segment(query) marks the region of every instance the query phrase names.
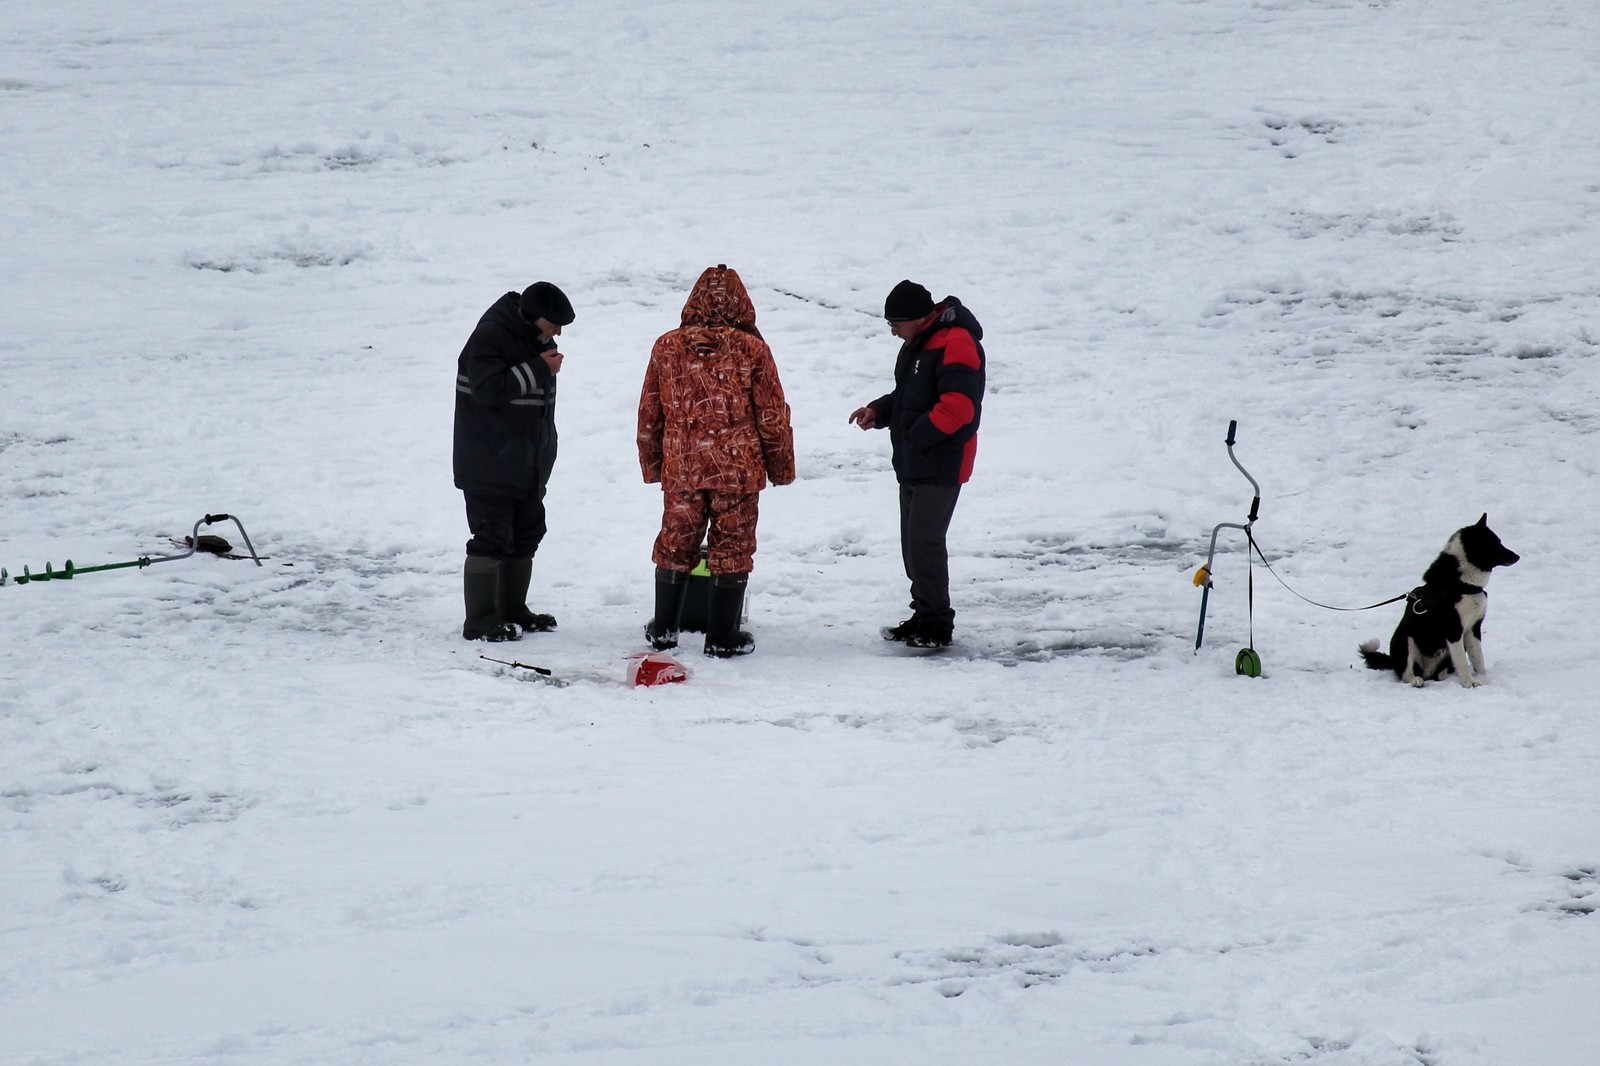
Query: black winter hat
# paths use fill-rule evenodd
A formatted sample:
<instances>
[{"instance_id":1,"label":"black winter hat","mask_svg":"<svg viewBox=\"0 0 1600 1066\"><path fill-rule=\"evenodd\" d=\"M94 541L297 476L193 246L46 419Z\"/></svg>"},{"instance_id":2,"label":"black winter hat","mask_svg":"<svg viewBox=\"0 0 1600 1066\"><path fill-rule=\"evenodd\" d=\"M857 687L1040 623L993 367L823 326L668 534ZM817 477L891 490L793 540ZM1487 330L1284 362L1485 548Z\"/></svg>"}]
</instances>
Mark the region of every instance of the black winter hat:
<instances>
[{"instance_id":1,"label":"black winter hat","mask_svg":"<svg viewBox=\"0 0 1600 1066\"><path fill-rule=\"evenodd\" d=\"M551 282L539 281L528 287L520 297L519 308L523 316L531 321L541 318L560 326L566 326L573 322L575 313L570 302L563 292Z\"/></svg>"},{"instance_id":2,"label":"black winter hat","mask_svg":"<svg viewBox=\"0 0 1600 1066\"><path fill-rule=\"evenodd\" d=\"M891 291L885 301L884 318L891 322L911 321L925 317L934 311L934 302L929 291L922 286L909 280L902 280Z\"/></svg>"}]
</instances>

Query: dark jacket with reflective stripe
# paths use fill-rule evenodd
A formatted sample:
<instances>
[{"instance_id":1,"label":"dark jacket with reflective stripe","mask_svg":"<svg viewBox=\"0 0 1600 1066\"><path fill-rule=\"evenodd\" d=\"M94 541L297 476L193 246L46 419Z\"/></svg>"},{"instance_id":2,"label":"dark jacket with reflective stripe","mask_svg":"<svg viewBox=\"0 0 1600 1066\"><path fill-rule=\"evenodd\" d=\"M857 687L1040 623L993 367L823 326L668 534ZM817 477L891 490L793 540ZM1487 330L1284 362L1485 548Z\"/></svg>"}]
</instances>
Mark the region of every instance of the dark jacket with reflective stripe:
<instances>
[{"instance_id":1,"label":"dark jacket with reflective stripe","mask_svg":"<svg viewBox=\"0 0 1600 1066\"><path fill-rule=\"evenodd\" d=\"M890 429L894 468L900 482L957 485L967 482L973 469L985 383L986 359L980 340L984 332L976 317L954 297L948 297L938 305L939 315L927 329L903 344L896 361L894 390L870 404L877 412L876 425Z\"/></svg>"},{"instance_id":2,"label":"dark jacket with reflective stripe","mask_svg":"<svg viewBox=\"0 0 1600 1066\"><path fill-rule=\"evenodd\" d=\"M484 313L459 356L455 407L453 465L455 486L465 491L482 495L536 498L546 485L556 457L557 435L554 419L557 380L539 354L557 347L555 341L541 342L537 329L518 314L519 293L507 292Z\"/></svg>"}]
</instances>

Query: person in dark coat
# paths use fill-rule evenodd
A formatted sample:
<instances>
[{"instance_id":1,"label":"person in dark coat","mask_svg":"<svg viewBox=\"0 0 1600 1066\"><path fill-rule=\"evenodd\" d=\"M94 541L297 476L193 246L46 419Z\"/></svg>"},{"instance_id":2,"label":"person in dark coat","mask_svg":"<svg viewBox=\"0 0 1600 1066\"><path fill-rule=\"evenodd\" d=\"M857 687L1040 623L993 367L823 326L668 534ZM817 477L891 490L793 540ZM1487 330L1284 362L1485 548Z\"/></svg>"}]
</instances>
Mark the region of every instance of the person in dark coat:
<instances>
[{"instance_id":1,"label":"person in dark coat","mask_svg":"<svg viewBox=\"0 0 1600 1066\"><path fill-rule=\"evenodd\" d=\"M453 438L454 485L463 491L469 530L463 579L465 614L462 635L467 640L505 641L519 639L524 631L545 631L556 627L553 615L531 612L526 603L533 557L546 531L544 496L558 448L555 422L556 380L563 358L555 339L576 317L568 298L552 283L540 281L521 292L506 292L482 315L459 356Z\"/></svg>"},{"instance_id":2,"label":"person in dark coat","mask_svg":"<svg viewBox=\"0 0 1600 1066\"><path fill-rule=\"evenodd\" d=\"M887 295L884 314L893 335L902 341L894 371L894 390L851 413L849 420L864 430L888 427L899 490L901 547L905 571L910 582L912 617L882 631L883 638L921 648L942 648L952 643L954 612L950 603L946 535L962 485L970 478L974 464L986 373L981 324L953 295L936 304L925 287L904 279Z\"/></svg>"}]
</instances>

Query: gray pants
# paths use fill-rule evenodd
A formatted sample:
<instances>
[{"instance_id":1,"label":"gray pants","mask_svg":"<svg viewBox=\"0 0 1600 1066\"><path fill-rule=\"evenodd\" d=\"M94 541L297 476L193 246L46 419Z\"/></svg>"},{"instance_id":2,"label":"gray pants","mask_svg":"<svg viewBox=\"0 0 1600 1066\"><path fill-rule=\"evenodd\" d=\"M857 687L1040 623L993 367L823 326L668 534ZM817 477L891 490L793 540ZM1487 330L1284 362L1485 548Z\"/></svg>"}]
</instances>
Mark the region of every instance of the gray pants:
<instances>
[{"instance_id":1,"label":"gray pants","mask_svg":"<svg viewBox=\"0 0 1600 1066\"><path fill-rule=\"evenodd\" d=\"M952 625L954 616L949 597L948 555L946 537L960 491L960 485L918 484L900 484L899 496L901 545L905 571L911 585L911 607L916 617L942 625Z\"/></svg>"}]
</instances>

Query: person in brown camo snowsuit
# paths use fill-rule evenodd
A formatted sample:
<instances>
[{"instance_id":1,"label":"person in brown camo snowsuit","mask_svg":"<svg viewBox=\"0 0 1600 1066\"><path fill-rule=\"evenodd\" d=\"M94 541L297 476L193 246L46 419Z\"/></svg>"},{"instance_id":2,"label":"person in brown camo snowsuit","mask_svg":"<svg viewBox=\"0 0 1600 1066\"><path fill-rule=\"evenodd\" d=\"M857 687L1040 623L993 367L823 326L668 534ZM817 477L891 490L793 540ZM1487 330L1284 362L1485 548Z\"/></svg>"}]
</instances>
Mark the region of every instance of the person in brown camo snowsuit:
<instances>
[{"instance_id":1,"label":"person in brown camo snowsuit","mask_svg":"<svg viewBox=\"0 0 1600 1066\"><path fill-rule=\"evenodd\" d=\"M723 264L703 271L683 308L680 327L661 336L654 344L640 397L637 441L644 482L663 486L663 520L651 554L657 568L655 612L645 634L658 651L675 647L690 571L697 565L703 536L712 580L705 648L706 655L728 657L753 651L753 637L737 628L755 550L759 492L769 482L785 486L795 479L795 458L790 415L770 348L756 327L754 306L738 274Z\"/></svg>"}]
</instances>

